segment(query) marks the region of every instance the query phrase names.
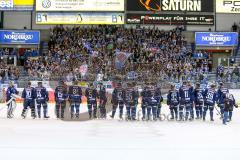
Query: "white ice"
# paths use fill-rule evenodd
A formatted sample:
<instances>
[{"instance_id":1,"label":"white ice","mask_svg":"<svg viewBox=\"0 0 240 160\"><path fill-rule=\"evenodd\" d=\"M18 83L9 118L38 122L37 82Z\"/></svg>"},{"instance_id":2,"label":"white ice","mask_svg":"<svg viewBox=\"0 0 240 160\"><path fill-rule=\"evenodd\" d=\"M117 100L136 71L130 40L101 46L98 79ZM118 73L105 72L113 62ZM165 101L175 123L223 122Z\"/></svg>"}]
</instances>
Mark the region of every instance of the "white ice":
<instances>
[{"instance_id":1,"label":"white ice","mask_svg":"<svg viewBox=\"0 0 240 160\"><path fill-rule=\"evenodd\" d=\"M52 118L48 120L33 120L30 118L24 120L20 118L21 104L18 105L18 109L15 112L16 118L10 120L6 118L6 109L2 103L0 114L0 160L68 160L79 159L86 160L99 159L110 160L127 159L156 160L160 159L175 160L207 160L211 159L222 160L239 160L240 148L240 109L234 109L233 121L226 126L222 125L218 115L215 114L215 121L210 123L209 119L205 122L200 121L188 122L170 122L166 121L162 122L128 122L116 120L95 120L84 122L65 122L54 119L54 106L51 104L49 113ZM169 113L168 106L163 106L163 113Z\"/></svg>"}]
</instances>

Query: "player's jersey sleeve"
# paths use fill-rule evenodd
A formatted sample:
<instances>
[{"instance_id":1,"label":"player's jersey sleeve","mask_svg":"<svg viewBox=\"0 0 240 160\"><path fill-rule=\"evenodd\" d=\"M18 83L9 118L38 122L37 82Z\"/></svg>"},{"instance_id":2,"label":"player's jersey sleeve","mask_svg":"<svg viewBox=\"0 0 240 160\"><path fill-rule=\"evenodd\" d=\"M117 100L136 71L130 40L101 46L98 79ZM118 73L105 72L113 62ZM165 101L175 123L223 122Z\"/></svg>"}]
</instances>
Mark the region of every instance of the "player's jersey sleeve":
<instances>
[{"instance_id":1,"label":"player's jersey sleeve","mask_svg":"<svg viewBox=\"0 0 240 160\"><path fill-rule=\"evenodd\" d=\"M26 90L25 87L22 93L22 98L25 99L26 97Z\"/></svg>"}]
</instances>

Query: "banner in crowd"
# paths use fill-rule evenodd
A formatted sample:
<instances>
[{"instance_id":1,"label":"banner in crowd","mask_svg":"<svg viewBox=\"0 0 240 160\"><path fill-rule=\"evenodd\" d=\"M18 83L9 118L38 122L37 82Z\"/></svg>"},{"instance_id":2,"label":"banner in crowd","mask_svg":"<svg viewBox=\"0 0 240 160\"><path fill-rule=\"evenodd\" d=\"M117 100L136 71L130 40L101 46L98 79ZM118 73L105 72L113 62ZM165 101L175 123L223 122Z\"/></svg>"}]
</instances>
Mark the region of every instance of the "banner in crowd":
<instances>
[{"instance_id":1,"label":"banner in crowd","mask_svg":"<svg viewBox=\"0 0 240 160\"><path fill-rule=\"evenodd\" d=\"M233 46L237 45L238 41L238 33L236 32L196 32L195 35L195 42L197 46Z\"/></svg>"},{"instance_id":2,"label":"banner in crowd","mask_svg":"<svg viewBox=\"0 0 240 160\"><path fill-rule=\"evenodd\" d=\"M131 53L129 53L117 51L116 54L115 63L115 67L120 70L121 69L123 68L126 62L131 55Z\"/></svg>"},{"instance_id":3,"label":"banner in crowd","mask_svg":"<svg viewBox=\"0 0 240 160\"><path fill-rule=\"evenodd\" d=\"M38 31L34 31L18 30L0 30L0 44L39 44L40 42L40 32Z\"/></svg>"},{"instance_id":4,"label":"banner in crowd","mask_svg":"<svg viewBox=\"0 0 240 160\"><path fill-rule=\"evenodd\" d=\"M23 10L33 10L34 2L34 0L0 0L0 10L20 10L18 11Z\"/></svg>"},{"instance_id":5,"label":"banner in crowd","mask_svg":"<svg viewBox=\"0 0 240 160\"><path fill-rule=\"evenodd\" d=\"M216 0L216 12L219 13L240 13L240 0Z\"/></svg>"},{"instance_id":6,"label":"banner in crowd","mask_svg":"<svg viewBox=\"0 0 240 160\"><path fill-rule=\"evenodd\" d=\"M39 13L36 13L36 24L115 24L124 24L124 14L122 13L110 13L108 12L102 13L90 12L92 13L86 12L74 12L68 13L64 12L60 13L50 12L46 13L40 12L42 13L37 12Z\"/></svg>"},{"instance_id":7,"label":"banner in crowd","mask_svg":"<svg viewBox=\"0 0 240 160\"><path fill-rule=\"evenodd\" d=\"M127 11L168 11L173 12L171 11L180 12L213 12L214 10L213 0L127 0Z\"/></svg>"},{"instance_id":8,"label":"banner in crowd","mask_svg":"<svg viewBox=\"0 0 240 160\"><path fill-rule=\"evenodd\" d=\"M158 24L173 25L214 25L214 16L212 15L188 15L170 14L127 14L127 19L126 23L129 24L153 24L160 25Z\"/></svg>"},{"instance_id":9,"label":"banner in crowd","mask_svg":"<svg viewBox=\"0 0 240 160\"><path fill-rule=\"evenodd\" d=\"M124 11L124 0L36 0L36 11Z\"/></svg>"}]
</instances>

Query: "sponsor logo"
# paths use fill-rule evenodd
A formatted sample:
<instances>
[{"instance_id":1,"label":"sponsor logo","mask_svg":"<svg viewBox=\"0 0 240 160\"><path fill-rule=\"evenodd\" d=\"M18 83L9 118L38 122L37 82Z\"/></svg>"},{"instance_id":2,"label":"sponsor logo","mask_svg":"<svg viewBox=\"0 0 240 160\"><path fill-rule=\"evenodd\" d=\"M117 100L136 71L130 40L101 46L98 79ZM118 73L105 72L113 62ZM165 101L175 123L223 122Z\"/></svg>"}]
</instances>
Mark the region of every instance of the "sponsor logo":
<instances>
[{"instance_id":1,"label":"sponsor logo","mask_svg":"<svg viewBox=\"0 0 240 160\"><path fill-rule=\"evenodd\" d=\"M33 39L33 35L29 35L22 33L18 33L12 32L12 34L4 34L4 39L13 40L17 41L20 40L25 40L25 41Z\"/></svg>"},{"instance_id":2,"label":"sponsor logo","mask_svg":"<svg viewBox=\"0 0 240 160\"><path fill-rule=\"evenodd\" d=\"M235 32L196 32L195 37L195 39L196 45L201 46L235 46L238 42L238 34Z\"/></svg>"},{"instance_id":3,"label":"sponsor logo","mask_svg":"<svg viewBox=\"0 0 240 160\"><path fill-rule=\"evenodd\" d=\"M162 0L162 10L165 11L200 11L202 10L201 3L202 5L201 0Z\"/></svg>"},{"instance_id":4,"label":"sponsor logo","mask_svg":"<svg viewBox=\"0 0 240 160\"><path fill-rule=\"evenodd\" d=\"M217 42L217 41L220 42L218 41L223 42L230 42L231 41L231 37L229 36L220 35L216 34L211 34L208 36L202 36L202 41Z\"/></svg>"},{"instance_id":5,"label":"sponsor logo","mask_svg":"<svg viewBox=\"0 0 240 160\"><path fill-rule=\"evenodd\" d=\"M187 11L202 11L202 1L200 0L162 0L160 3L160 0L139 0L139 2L147 9L145 10L152 11Z\"/></svg>"},{"instance_id":6,"label":"sponsor logo","mask_svg":"<svg viewBox=\"0 0 240 160\"><path fill-rule=\"evenodd\" d=\"M160 11L161 9L160 4L158 4L157 0L139 0L139 2L147 9L145 10L152 11ZM150 7L153 6L155 7Z\"/></svg>"},{"instance_id":7,"label":"sponsor logo","mask_svg":"<svg viewBox=\"0 0 240 160\"><path fill-rule=\"evenodd\" d=\"M43 0L42 4L43 8L50 8L51 6L51 1L49 0Z\"/></svg>"},{"instance_id":8,"label":"sponsor logo","mask_svg":"<svg viewBox=\"0 0 240 160\"><path fill-rule=\"evenodd\" d=\"M231 12L240 12L240 0L239 1L231 0L224 0L223 2L223 6L226 7L231 7Z\"/></svg>"}]
</instances>

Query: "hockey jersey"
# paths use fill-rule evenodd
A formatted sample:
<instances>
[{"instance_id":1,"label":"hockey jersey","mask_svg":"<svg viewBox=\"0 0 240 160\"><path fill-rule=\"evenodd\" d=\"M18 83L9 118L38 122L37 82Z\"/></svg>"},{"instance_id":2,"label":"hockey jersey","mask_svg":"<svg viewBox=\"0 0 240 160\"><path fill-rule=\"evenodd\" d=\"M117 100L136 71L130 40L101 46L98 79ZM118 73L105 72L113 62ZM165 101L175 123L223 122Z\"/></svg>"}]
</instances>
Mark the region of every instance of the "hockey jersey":
<instances>
[{"instance_id":1,"label":"hockey jersey","mask_svg":"<svg viewBox=\"0 0 240 160\"><path fill-rule=\"evenodd\" d=\"M57 86L55 90L54 97L55 95L55 101L58 102L62 102L66 101L66 100L68 97L67 93L67 89L66 86L60 85L61 86Z\"/></svg>"},{"instance_id":2,"label":"hockey jersey","mask_svg":"<svg viewBox=\"0 0 240 160\"><path fill-rule=\"evenodd\" d=\"M217 101L217 94L215 90L211 89L206 89L204 95L204 103L211 106L214 106L216 101Z\"/></svg>"},{"instance_id":3,"label":"hockey jersey","mask_svg":"<svg viewBox=\"0 0 240 160\"><path fill-rule=\"evenodd\" d=\"M128 88L124 90L123 95L125 104L130 105L135 105L137 101L136 101L138 98L138 92L133 89L135 88Z\"/></svg>"},{"instance_id":4,"label":"hockey jersey","mask_svg":"<svg viewBox=\"0 0 240 160\"><path fill-rule=\"evenodd\" d=\"M176 90L170 90L167 96L167 105L174 105L175 106L179 104L179 92Z\"/></svg>"},{"instance_id":5,"label":"hockey jersey","mask_svg":"<svg viewBox=\"0 0 240 160\"><path fill-rule=\"evenodd\" d=\"M85 96L87 97L88 104L90 102L95 102L97 100L98 96L97 90L92 88L87 88L85 92Z\"/></svg>"},{"instance_id":6,"label":"hockey jersey","mask_svg":"<svg viewBox=\"0 0 240 160\"><path fill-rule=\"evenodd\" d=\"M70 86L68 92L68 94L70 101L75 102L81 102L82 92L82 90L80 86Z\"/></svg>"},{"instance_id":7,"label":"hockey jersey","mask_svg":"<svg viewBox=\"0 0 240 160\"><path fill-rule=\"evenodd\" d=\"M217 92L218 102L218 104L224 104L225 99L224 101L224 99L226 94L230 92L229 91L227 88L221 87L220 87Z\"/></svg>"},{"instance_id":8,"label":"hockey jersey","mask_svg":"<svg viewBox=\"0 0 240 160\"><path fill-rule=\"evenodd\" d=\"M143 104L146 104L148 101L148 90L147 92L148 88L146 86L141 93L142 101Z\"/></svg>"},{"instance_id":9,"label":"hockey jersey","mask_svg":"<svg viewBox=\"0 0 240 160\"><path fill-rule=\"evenodd\" d=\"M163 101L162 93L161 95L161 90L158 86L156 89L155 87L155 96L159 104L160 103Z\"/></svg>"},{"instance_id":10,"label":"hockey jersey","mask_svg":"<svg viewBox=\"0 0 240 160\"><path fill-rule=\"evenodd\" d=\"M30 101L34 101L34 100L36 97L35 93L35 89L32 87L28 87L24 88L24 89L22 93L22 98L25 100Z\"/></svg>"},{"instance_id":11,"label":"hockey jersey","mask_svg":"<svg viewBox=\"0 0 240 160\"><path fill-rule=\"evenodd\" d=\"M123 101L124 97L123 96L124 92L123 88L119 87L118 87L114 89L112 95L112 101L113 103L117 103Z\"/></svg>"},{"instance_id":12,"label":"hockey jersey","mask_svg":"<svg viewBox=\"0 0 240 160\"><path fill-rule=\"evenodd\" d=\"M193 91L191 87L185 86L181 86L183 87L180 87L179 91L180 103L182 104L191 103L193 100Z\"/></svg>"},{"instance_id":13,"label":"hockey jersey","mask_svg":"<svg viewBox=\"0 0 240 160\"><path fill-rule=\"evenodd\" d=\"M156 94L156 90L153 88L149 88L148 91L147 95L148 97L148 104L152 106L157 106L159 103L159 98Z\"/></svg>"},{"instance_id":14,"label":"hockey jersey","mask_svg":"<svg viewBox=\"0 0 240 160\"><path fill-rule=\"evenodd\" d=\"M36 100L39 102L45 102L49 100L48 92L47 91L45 87L36 87L35 90L36 94L35 92L36 96Z\"/></svg>"},{"instance_id":15,"label":"hockey jersey","mask_svg":"<svg viewBox=\"0 0 240 160\"><path fill-rule=\"evenodd\" d=\"M11 87L9 86L6 92L6 101L9 101L12 97L11 98L12 94L18 94L19 93L15 87Z\"/></svg>"},{"instance_id":16,"label":"hockey jersey","mask_svg":"<svg viewBox=\"0 0 240 160\"><path fill-rule=\"evenodd\" d=\"M99 90L99 96L100 100L107 101L107 97L106 88L103 86L101 86Z\"/></svg>"},{"instance_id":17,"label":"hockey jersey","mask_svg":"<svg viewBox=\"0 0 240 160\"><path fill-rule=\"evenodd\" d=\"M204 90L200 88L196 88L194 91L193 96L194 94L194 100L195 104L203 104L204 100Z\"/></svg>"}]
</instances>

